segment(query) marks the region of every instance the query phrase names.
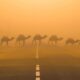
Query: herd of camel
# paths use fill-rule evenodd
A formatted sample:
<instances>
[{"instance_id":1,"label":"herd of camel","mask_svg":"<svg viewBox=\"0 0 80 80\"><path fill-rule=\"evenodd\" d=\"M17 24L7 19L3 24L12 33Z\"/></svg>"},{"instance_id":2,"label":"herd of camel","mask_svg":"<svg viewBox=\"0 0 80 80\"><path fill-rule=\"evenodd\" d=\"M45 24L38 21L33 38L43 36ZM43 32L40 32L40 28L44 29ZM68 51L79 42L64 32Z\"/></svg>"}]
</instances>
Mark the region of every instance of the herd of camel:
<instances>
[{"instance_id":1,"label":"herd of camel","mask_svg":"<svg viewBox=\"0 0 80 80\"><path fill-rule=\"evenodd\" d=\"M13 38L6 37L8 36L3 36L0 41L1 45L5 44L6 45L8 46L9 44L9 42L13 41L15 38L16 41L19 45L20 47L21 43L24 47L26 40L27 40L32 37L30 36L26 36L22 34L21 33L18 37L17 35L17 38L11 37ZM48 40L48 44L52 45L56 45L58 42L63 40L63 37L58 37L57 35L53 35L49 37ZM38 34L34 36L32 42L34 44L36 44L38 40L39 43L40 45L42 40L47 38L47 36L46 35L42 36L39 34ZM77 43L80 44L80 40L76 40L72 38L68 38L65 42L65 44L69 45L67 44L69 44L73 45Z\"/></svg>"}]
</instances>

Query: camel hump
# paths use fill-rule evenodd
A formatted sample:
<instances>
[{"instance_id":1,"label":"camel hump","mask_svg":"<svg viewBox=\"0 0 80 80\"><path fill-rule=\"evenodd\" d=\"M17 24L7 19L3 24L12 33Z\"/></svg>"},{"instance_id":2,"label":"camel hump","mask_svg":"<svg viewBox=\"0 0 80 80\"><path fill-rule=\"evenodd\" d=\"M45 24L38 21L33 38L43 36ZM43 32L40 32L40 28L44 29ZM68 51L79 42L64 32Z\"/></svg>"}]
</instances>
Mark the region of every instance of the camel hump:
<instances>
[{"instance_id":1,"label":"camel hump","mask_svg":"<svg viewBox=\"0 0 80 80\"><path fill-rule=\"evenodd\" d=\"M10 39L6 36L3 36L1 40L5 40Z\"/></svg>"},{"instance_id":2,"label":"camel hump","mask_svg":"<svg viewBox=\"0 0 80 80\"><path fill-rule=\"evenodd\" d=\"M69 38L65 41L67 42L71 42L76 41L72 38Z\"/></svg>"},{"instance_id":3,"label":"camel hump","mask_svg":"<svg viewBox=\"0 0 80 80\"><path fill-rule=\"evenodd\" d=\"M3 36L2 38L9 38L7 36Z\"/></svg>"},{"instance_id":4,"label":"camel hump","mask_svg":"<svg viewBox=\"0 0 80 80\"><path fill-rule=\"evenodd\" d=\"M72 38L68 38L66 41L66 44L72 43L72 44L76 41Z\"/></svg>"},{"instance_id":5,"label":"camel hump","mask_svg":"<svg viewBox=\"0 0 80 80\"><path fill-rule=\"evenodd\" d=\"M59 38L55 35L52 35L50 38L50 40L53 40Z\"/></svg>"},{"instance_id":6,"label":"camel hump","mask_svg":"<svg viewBox=\"0 0 80 80\"><path fill-rule=\"evenodd\" d=\"M68 38L68 40L75 40L72 38Z\"/></svg>"},{"instance_id":7,"label":"camel hump","mask_svg":"<svg viewBox=\"0 0 80 80\"><path fill-rule=\"evenodd\" d=\"M40 34L36 34L34 37L34 39L39 38L41 38L41 35Z\"/></svg>"},{"instance_id":8,"label":"camel hump","mask_svg":"<svg viewBox=\"0 0 80 80\"><path fill-rule=\"evenodd\" d=\"M41 37L41 35L40 34L36 34L35 37Z\"/></svg>"},{"instance_id":9,"label":"camel hump","mask_svg":"<svg viewBox=\"0 0 80 80\"><path fill-rule=\"evenodd\" d=\"M36 34L33 39L43 39L47 37L47 35L41 36L43 35L37 34Z\"/></svg>"},{"instance_id":10,"label":"camel hump","mask_svg":"<svg viewBox=\"0 0 80 80\"><path fill-rule=\"evenodd\" d=\"M17 37L26 37L22 34L21 34Z\"/></svg>"}]
</instances>

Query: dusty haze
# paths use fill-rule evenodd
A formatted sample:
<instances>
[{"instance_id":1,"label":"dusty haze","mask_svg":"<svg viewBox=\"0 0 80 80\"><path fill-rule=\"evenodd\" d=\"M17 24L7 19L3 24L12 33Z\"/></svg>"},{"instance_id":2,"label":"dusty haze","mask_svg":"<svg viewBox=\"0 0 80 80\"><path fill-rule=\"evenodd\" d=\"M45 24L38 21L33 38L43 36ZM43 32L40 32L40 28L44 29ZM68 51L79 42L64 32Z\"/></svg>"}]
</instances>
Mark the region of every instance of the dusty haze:
<instances>
[{"instance_id":1,"label":"dusty haze","mask_svg":"<svg viewBox=\"0 0 80 80\"><path fill-rule=\"evenodd\" d=\"M56 34L61 35L67 37L72 37L79 38L80 34L80 0L0 0L0 33L1 37L3 35L17 35L22 33L25 34L29 34L33 35L37 33L45 34L49 35L52 34Z\"/></svg>"}]
</instances>

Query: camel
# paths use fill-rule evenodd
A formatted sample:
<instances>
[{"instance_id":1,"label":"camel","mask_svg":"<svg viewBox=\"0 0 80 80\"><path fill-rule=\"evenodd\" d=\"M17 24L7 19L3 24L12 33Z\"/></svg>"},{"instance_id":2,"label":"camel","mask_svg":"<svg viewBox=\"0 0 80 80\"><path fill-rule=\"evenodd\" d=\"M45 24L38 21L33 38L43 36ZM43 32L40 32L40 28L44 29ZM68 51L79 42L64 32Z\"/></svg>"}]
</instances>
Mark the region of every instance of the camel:
<instances>
[{"instance_id":1,"label":"camel","mask_svg":"<svg viewBox=\"0 0 80 80\"><path fill-rule=\"evenodd\" d=\"M70 38L66 40L66 44L68 45L69 44L73 45L79 42L80 42L80 40L75 40L72 38Z\"/></svg>"},{"instance_id":2,"label":"camel","mask_svg":"<svg viewBox=\"0 0 80 80\"><path fill-rule=\"evenodd\" d=\"M3 37L2 37L1 41L1 45L3 45L3 43L6 43L7 47L9 43L9 42L13 40L14 38L15 37L9 38L5 36Z\"/></svg>"},{"instance_id":3,"label":"camel","mask_svg":"<svg viewBox=\"0 0 80 80\"><path fill-rule=\"evenodd\" d=\"M38 34L34 36L33 41L34 44L37 44L37 40L39 42L39 46L41 44L42 40L46 38L47 36L46 35L42 36L39 34Z\"/></svg>"},{"instance_id":4,"label":"camel","mask_svg":"<svg viewBox=\"0 0 80 80\"><path fill-rule=\"evenodd\" d=\"M21 43L22 41L23 47L25 45L25 41L31 37L32 36L27 36L27 37L22 34L18 36L16 40L16 42L18 42L20 47Z\"/></svg>"},{"instance_id":5,"label":"camel","mask_svg":"<svg viewBox=\"0 0 80 80\"><path fill-rule=\"evenodd\" d=\"M80 39L79 41L79 47L80 45Z\"/></svg>"},{"instance_id":6,"label":"camel","mask_svg":"<svg viewBox=\"0 0 80 80\"><path fill-rule=\"evenodd\" d=\"M49 42L47 43L54 45L54 44L57 45L58 41L60 41L64 39L62 37L58 38L56 35L52 35L49 39Z\"/></svg>"}]
</instances>

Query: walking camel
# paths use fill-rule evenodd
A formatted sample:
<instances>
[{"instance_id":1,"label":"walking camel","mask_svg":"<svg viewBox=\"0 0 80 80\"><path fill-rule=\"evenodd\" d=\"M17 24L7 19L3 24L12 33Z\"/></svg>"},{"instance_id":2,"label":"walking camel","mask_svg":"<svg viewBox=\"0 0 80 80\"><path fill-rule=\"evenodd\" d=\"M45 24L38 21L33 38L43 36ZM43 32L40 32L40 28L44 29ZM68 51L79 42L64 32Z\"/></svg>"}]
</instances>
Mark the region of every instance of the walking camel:
<instances>
[{"instance_id":1,"label":"walking camel","mask_svg":"<svg viewBox=\"0 0 80 80\"><path fill-rule=\"evenodd\" d=\"M68 45L69 44L73 45L80 42L80 40L75 40L72 38L70 38L66 40L66 44Z\"/></svg>"},{"instance_id":2,"label":"walking camel","mask_svg":"<svg viewBox=\"0 0 80 80\"><path fill-rule=\"evenodd\" d=\"M7 36L3 36L5 37L2 37L1 41L1 45L3 45L3 43L6 43L7 47L9 43L9 42L13 40L14 38L15 37L9 38Z\"/></svg>"},{"instance_id":3,"label":"walking camel","mask_svg":"<svg viewBox=\"0 0 80 80\"><path fill-rule=\"evenodd\" d=\"M61 37L55 36L57 35L52 35L49 39L48 43L53 45L57 45L58 41L60 41L64 39Z\"/></svg>"},{"instance_id":4,"label":"walking camel","mask_svg":"<svg viewBox=\"0 0 80 80\"><path fill-rule=\"evenodd\" d=\"M27 36L27 37L22 34L18 36L16 40L16 42L18 42L20 47L21 43L21 41L23 46L24 46L27 39L28 39L32 36Z\"/></svg>"},{"instance_id":5,"label":"walking camel","mask_svg":"<svg viewBox=\"0 0 80 80\"><path fill-rule=\"evenodd\" d=\"M46 35L42 36L39 34L38 34L34 36L33 40L33 44L37 44L37 40L39 42L39 46L41 44L42 40L46 38L47 36Z\"/></svg>"}]
</instances>

